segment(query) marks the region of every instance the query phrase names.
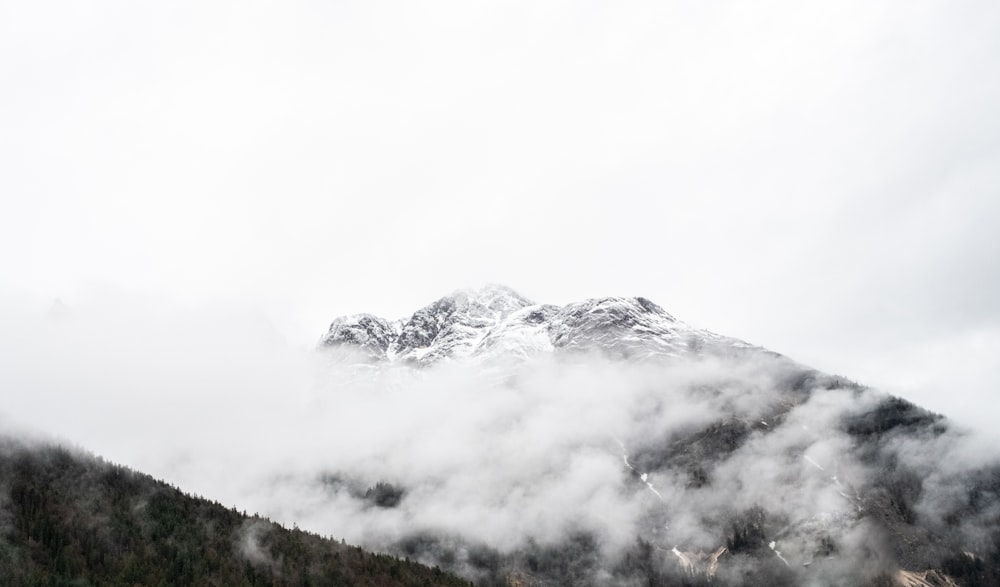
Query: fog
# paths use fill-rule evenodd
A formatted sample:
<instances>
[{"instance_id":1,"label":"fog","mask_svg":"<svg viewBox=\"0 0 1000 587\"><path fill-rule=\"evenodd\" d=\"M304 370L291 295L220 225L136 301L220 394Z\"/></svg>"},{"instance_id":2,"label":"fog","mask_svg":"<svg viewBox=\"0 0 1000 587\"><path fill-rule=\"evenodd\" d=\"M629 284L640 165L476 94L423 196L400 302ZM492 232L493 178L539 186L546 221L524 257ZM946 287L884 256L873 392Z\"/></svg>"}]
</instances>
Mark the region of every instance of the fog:
<instances>
[{"instance_id":1,"label":"fog","mask_svg":"<svg viewBox=\"0 0 1000 587\"><path fill-rule=\"evenodd\" d=\"M833 536L850 569L893 567L889 548L856 516L889 457L925 481L913 504L921 522L932 526L965 504L962 492L968 471L988 465L994 456L981 436L951 429L941 435L903 435L864 459L865 445L845 432L845 421L873 410L886 396L841 380L820 379L797 387L791 382L805 371L786 359L763 353L742 359L711 359L629 364L589 355L543 356L514 364L449 362L427 369L354 363L348 353L292 346L252 310L229 307L185 307L153 299L107 293L75 308L8 299L3 306L0 387L6 391L2 425L46 433L163 479L183 489L291 525L374 548L409 552L431 564L443 561L475 578L480 571L467 562L469 546L482 545L502 554L561 545L580 535L594 538L601 561L615 561L641 537L663 551L712 552L731 539L734 518L760 507L767 514L775 558L796 568L812 562L820 540ZM713 436L724 440L737 420L739 438L731 446L678 448L675 441L721 424ZM991 510L961 525L969 544L985 544ZM819 561L816 572L848 573L841 563ZM744 560L735 555L719 563L730 570Z\"/></svg>"},{"instance_id":2,"label":"fog","mask_svg":"<svg viewBox=\"0 0 1000 587\"><path fill-rule=\"evenodd\" d=\"M992 0L795 2L543 2L260 1L235 3L41 0L3 3L0 16L0 288L75 303L94 282L201 303L239 299L266 308L288 335L303 341L336 312L399 315L451 287L496 280L525 288L531 298L562 304L595 295L644 295L695 324L796 356L828 371L844 372L987 427L1000 413L989 403L1000 384L1000 290L999 267L1000 105L1000 4ZM961 389L943 398L937 389L961 376Z\"/></svg>"}]
</instances>

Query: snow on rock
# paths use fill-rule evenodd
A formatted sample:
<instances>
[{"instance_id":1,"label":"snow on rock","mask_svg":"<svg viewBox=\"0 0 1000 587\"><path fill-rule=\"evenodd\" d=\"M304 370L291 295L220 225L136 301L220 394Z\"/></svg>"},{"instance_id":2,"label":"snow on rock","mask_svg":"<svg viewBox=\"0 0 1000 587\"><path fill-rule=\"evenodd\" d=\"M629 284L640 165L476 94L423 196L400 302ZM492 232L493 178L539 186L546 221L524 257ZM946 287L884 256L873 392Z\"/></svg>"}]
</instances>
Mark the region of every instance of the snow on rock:
<instances>
[{"instance_id":1,"label":"snow on rock","mask_svg":"<svg viewBox=\"0 0 1000 587\"><path fill-rule=\"evenodd\" d=\"M398 331L395 325L381 318L368 314L356 314L335 319L331 324L327 332L321 340L321 344L327 347L332 347L342 345L351 345L373 359L384 358L391 343L396 339Z\"/></svg>"},{"instance_id":2,"label":"snow on rock","mask_svg":"<svg viewBox=\"0 0 1000 587\"><path fill-rule=\"evenodd\" d=\"M356 345L372 358L426 365L447 359L466 357L519 359L545 352L590 351L637 358L678 356L707 350L728 353L756 347L743 342L692 327L678 320L646 298L605 297L559 306L535 303L504 286L492 285L477 289L460 290L439 299L413 313L409 318L394 323L367 313L335 319L321 342L323 346Z\"/></svg>"},{"instance_id":3,"label":"snow on rock","mask_svg":"<svg viewBox=\"0 0 1000 587\"><path fill-rule=\"evenodd\" d=\"M719 567L719 557L729 551L726 547L722 546L710 553L700 552L695 553L680 551L675 545L670 552L676 556L679 564L684 572L689 575L703 574L710 579L716 575Z\"/></svg>"},{"instance_id":4,"label":"snow on rock","mask_svg":"<svg viewBox=\"0 0 1000 587\"><path fill-rule=\"evenodd\" d=\"M900 587L958 587L958 584L949 576L934 570L918 572L898 570L893 578L896 584Z\"/></svg>"},{"instance_id":5,"label":"snow on rock","mask_svg":"<svg viewBox=\"0 0 1000 587\"><path fill-rule=\"evenodd\" d=\"M790 566L789 562L784 558L781 552L777 549L777 545L776 541L771 541L768 546L775 554L786 566Z\"/></svg>"},{"instance_id":6,"label":"snow on rock","mask_svg":"<svg viewBox=\"0 0 1000 587\"><path fill-rule=\"evenodd\" d=\"M821 471L824 471L824 468L813 459L807 455L803 455L803 457L807 462Z\"/></svg>"}]
</instances>

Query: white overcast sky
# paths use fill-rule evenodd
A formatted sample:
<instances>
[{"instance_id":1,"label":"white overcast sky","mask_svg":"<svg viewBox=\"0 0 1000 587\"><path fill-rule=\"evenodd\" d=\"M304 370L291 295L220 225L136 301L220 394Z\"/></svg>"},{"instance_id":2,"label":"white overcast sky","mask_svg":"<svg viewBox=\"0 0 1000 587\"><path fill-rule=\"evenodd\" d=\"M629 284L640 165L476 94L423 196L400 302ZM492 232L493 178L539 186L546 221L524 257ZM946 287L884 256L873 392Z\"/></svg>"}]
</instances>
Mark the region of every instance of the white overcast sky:
<instances>
[{"instance_id":1,"label":"white overcast sky","mask_svg":"<svg viewBox=\"0 0 1000 587\"><path fill-rule=\"evenodd\" d=\"M293 344L310 345L335 315L369 310L395 319L458 287L502 282L541 302L562 303L603 295L644 295L694 325L757 343L822 369L875 385L985 427L1000 415L1000 3L995 0L550 2L149 2L0 0L0 291L6 300L61 301L71 308L105 292L185 307L238 306L263 315Z\"/></svg>"}]
</instances>

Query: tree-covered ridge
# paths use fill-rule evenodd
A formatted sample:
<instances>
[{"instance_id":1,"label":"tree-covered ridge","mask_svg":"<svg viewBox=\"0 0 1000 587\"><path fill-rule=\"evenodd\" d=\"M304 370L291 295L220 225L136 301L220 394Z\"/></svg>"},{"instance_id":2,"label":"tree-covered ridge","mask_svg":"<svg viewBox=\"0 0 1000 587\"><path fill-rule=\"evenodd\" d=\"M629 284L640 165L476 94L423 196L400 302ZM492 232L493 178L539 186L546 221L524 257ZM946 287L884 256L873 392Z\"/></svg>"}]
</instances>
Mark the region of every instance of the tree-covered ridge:
<instances>
[{"instance_id":1,"label":"tree-covered ridge","mask_svg":"<svg viewBox=\"0 0 1000 587\"><path fill-rule=\"evenodd\" d=\"M0 577L4 586L125 586L162 587L180 586L394 586L467 585L467 581L407 560L369 552L297 529L287 529L264 518L252 516L199 497L190 496L154 478L74 450L48 445L30 446L14 439L0 439Z\"/></svg>"}]
</instances>

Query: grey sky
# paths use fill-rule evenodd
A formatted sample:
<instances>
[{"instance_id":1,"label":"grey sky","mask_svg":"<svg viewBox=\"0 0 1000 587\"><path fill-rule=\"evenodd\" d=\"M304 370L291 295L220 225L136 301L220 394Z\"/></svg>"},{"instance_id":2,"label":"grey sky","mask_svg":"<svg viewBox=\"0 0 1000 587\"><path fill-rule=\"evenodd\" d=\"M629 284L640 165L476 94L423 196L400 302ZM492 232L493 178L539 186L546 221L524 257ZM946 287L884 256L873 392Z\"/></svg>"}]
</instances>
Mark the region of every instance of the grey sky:
<instances>
[{"instance_id":1,"label":"grey sky","mask_svg":"<svg viewBox=\"0 0 1000 587\"><path fill-rule=\"evenodd\" d=\"M916 2L786 2L264 3L0 2L0 288L10 295L75 304L109 289L186 305L234 304L256 309L296 344L311 344L335 314L369 311L396 318L457 287L500 281L539 301L561 303L599 295L644 295L695 325L758 343L828 371L883 387L985 427L1000 415L1000 236L1000 4L951 0Z\"/></svg>"}]
</instances>

